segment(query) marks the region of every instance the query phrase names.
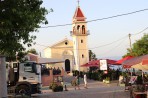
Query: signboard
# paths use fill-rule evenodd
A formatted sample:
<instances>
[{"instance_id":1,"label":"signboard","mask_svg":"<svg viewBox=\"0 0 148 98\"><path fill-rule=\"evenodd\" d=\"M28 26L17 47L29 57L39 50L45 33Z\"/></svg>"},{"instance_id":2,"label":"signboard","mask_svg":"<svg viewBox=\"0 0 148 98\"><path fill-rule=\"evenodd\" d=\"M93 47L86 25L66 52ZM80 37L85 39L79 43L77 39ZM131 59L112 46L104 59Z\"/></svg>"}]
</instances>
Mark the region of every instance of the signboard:
<instances>
[{"instance_id":1,"label":"signboard","mask_svg":"<svg viewBox=\"0 0 148 98\"><path fill-rule=\"evenodd\" d=\"M107 61L105 60L100 60L100 70L107 70Z\"/></svg>"},{"instance_id":2,"label":"signboard","mask_svg":"<svg viewBox=\"0 0 148 98\"><path fill-rule=\"evenodd\" d=\"M28 66L30 67L26 67L25 66L24 71L28 72L31 72L32 71L32 67Z\"/></svg>"},{"instance_id":3,"label":"signboard","mask_svg":"<svg viewBox=\"0 0 148 98\"><path fill-rule=\"evenodd\" d=\"M17 68L14 68L14 72L17 72Z\"/></svg>"}]
</instances>

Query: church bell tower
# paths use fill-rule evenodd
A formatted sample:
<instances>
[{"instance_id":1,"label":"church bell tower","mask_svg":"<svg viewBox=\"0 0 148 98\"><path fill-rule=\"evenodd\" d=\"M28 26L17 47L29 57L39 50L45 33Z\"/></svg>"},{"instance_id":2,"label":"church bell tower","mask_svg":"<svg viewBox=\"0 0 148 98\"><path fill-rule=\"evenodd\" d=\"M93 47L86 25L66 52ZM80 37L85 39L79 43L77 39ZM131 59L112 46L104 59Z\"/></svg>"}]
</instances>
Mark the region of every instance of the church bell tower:
<instances>
[{"instance_id":1,"label":"church bell tower","mask_svg":"<svg viewBox=\"0 0 148 98\"><path fill-rule=\"evenodd\" d=\"M88 63L89 59L88 50L88 37L89 33L87 29L87 25L86 18L83 13L82 10L81 11L79 4L78 7L77 7L73 17L72 24L73 24L72 27L72 31L70 32L73 39L73 44L74 60L75 60L74 63L75 61L74 66L75 70L82 71L86 71L86 68L84 67L79 67L82 65L86 63Z\"/></svg>"}]
</instances>

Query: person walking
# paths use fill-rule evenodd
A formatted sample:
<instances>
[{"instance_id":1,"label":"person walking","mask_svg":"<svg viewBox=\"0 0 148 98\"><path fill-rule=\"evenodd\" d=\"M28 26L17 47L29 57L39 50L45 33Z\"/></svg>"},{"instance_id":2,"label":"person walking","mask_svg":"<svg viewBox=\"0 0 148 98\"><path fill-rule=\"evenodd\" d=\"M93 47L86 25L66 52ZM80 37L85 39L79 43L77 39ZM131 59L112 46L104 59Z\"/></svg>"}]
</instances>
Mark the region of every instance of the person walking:
<instances>
[{"instance_id":1,"label":"person walking","mask_svg":"<svg viewBox=\"0 0 148 98\"><path fill-rule=\"evenodd\" d=\"M87 88L87 76L85 72L84 74L84 78L83 76L84 80L84 88L88 89Z\"/></svg>"},{"instance_id":2,"label":"person walking","mask_svg":"<svg viewBox=\"0 0 148 98\"><path fill-rule=\"evenodd\" d=\"M80 78L78 74L76 78L76 82L78 89L79 91L80 89Z\"/></svg>"}]
</instances>

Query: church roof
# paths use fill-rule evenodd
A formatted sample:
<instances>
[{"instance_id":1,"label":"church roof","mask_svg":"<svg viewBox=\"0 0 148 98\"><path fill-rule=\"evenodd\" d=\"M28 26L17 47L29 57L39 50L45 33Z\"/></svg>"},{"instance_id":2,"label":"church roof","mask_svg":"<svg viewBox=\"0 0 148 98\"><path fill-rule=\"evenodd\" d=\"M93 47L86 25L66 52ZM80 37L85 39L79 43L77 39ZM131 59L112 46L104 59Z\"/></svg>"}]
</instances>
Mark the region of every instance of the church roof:
<instances>
[{"instance_id":1,"label":"church roof","mask_svg":"<svg viewBox=\"0 0 148 98\"><path fill-rule=\"evenodd\" d=\"M77 19L77 21L84 21L85 19L85 17L80 7L78 6L76 9L75 13L73 17L73 19Z\"/></svg>"}]
</instances>

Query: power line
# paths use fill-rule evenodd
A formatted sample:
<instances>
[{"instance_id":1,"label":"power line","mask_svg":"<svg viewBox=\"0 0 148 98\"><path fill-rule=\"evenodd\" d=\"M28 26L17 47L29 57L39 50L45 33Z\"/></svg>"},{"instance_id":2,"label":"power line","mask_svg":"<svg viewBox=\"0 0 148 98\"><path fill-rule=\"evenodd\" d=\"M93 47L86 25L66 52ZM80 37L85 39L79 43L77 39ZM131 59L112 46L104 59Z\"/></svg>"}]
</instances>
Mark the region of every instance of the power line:
<instances>
[{"instance_id":1,"label":"power line","mask_svg":"<svg viewBox=\"0 0 148 98\"><path fill-rule=\"evenodd\" d=\"M148 9L144 9L136 11L123 14L121 14L117 15L104 18L98 19L96 19L88 21L86 22L91 22L95 21L108 19L112 18L121 17L119 16L124 16L137 13L140 12L147 11Z\"/></svg>"},{"instance_id":2,"label":"power line","mask_svg":"<svg viewBox=\"0 0 148 98\"><path fill-rule=\"evenodd\" d=\"M127 35L123 37L110 43L98 46L91 48L88 49L94 49L107 46L115 43L121 40L126 38L127 37L129 36ZM148 29L148 27L146 27L146 28L139 32L134 34L130 34L132 35L136 35L141 33ZM49 47L44 45L39 44L37 44L37 45L45 47ZM83 50L85 49L80 49Z\"/></svg>"},{"instance_id":3,"label":"power line","mask_svg":"<svg viewBox=\"0 0 148 98\"><path fill-rule=\"evenodd\" d=\"M147 8L145 9L140 10L127 13L116 15L108 17L98 19L94 19L89 21L85 21L89 23L90 22L98 21L105 20L118 17L129 15L141 12L147 11L148 9ZM37 28L44 28L57 27L61 27L65 26L72 25L72 23L68 23L66 24L62 24L49 26L39 27ZM8 28L10 29L14 29L17 30L15 29L25 30L25 28ZM1 29L9 29L7 28L0 28Z\"/></svg>"},{"instance_id":4,"label":"power line","mask_svg":"<svg viewBox=\"0 0 148 98\"><path fill-rule=\"evenodd\" d=\"M110 43L103 45L92 48L91 49L99 48L102 47L107 46L119 41L120 40L125 39L123 38L128 37L126 36L124 37ZM139 32L134 34L130 34L132 35L136 35L142 33L148 29L148 27L146 27L146 28Z\"/></svg>"},{"instance_id":5,"label":"power line","mask_svg":"<svg viewBox=\"0 0 148 98\"><path fill-rule=\"evenodd\" d=\"M88 49L93 49L103 47L110 45L119 41L126 38L127 36L127 35L117 40L107 44L98 46L96 47L90 48Z\"/></svg>"},{"instance_id":6,"label":"power line","mask_svg":"<svg viewBox=\"0 0 148 98\"><path fill-rule=\"evenodd\" d=\"M130 35L137 35L147 30L148 28L147 26L146 28L145 28L141 31L137 33L133 34Z\"/></svg>"},{"instance_id":7,"label":"power line","mask_svg":"<svg viewBox=\"0 0 148 98\"><path fill-rule=\"evenodd\" d=\"M104 20L114 18L128 15L137 13L145 11L147 11L148 9L144 9L140 10L127 13L116 15L108 17L97 19L92 20L88 21L85 22L91 22ZM67 24L55 25L51 26L39 27L41 28L45 28L54 27L58 27L72 25L72 23L71 23Z\"/></svg>"},{"instance_id":8,"label":"power line","mask_svg":"<svg viewBox=\"0 0 148 98\"><path fill-rule=\"evenodd\" d=\"M98 55L103 55L108 53L112 51L116 48L117 48L121 45L122 45L123 42L125 42L125 38L123 41L119 43L114 47L106 52L100 54Z\"/></svg>"}]
</instances>

